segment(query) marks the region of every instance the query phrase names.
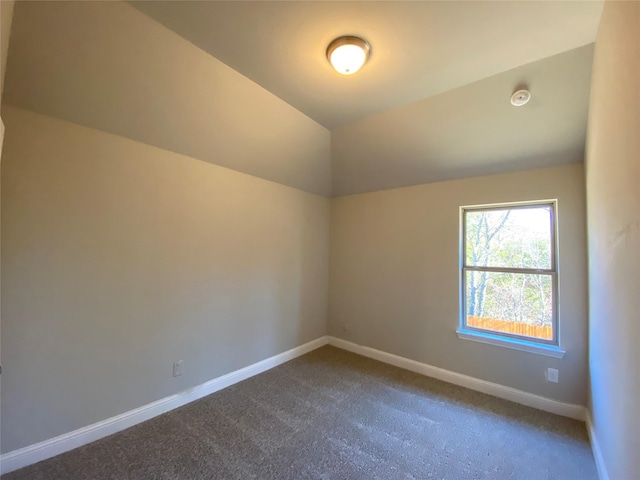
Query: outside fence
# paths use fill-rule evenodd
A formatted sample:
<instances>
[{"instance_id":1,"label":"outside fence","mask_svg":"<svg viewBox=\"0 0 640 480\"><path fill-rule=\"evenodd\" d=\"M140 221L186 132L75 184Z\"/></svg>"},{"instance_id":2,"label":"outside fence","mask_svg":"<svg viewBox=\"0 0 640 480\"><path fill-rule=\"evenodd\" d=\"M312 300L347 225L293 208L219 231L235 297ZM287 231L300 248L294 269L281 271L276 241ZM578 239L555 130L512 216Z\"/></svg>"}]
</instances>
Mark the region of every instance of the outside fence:
<instances>
[{"instance_id":1,"label":"outside fence","mask_svg":"<svg viewBox=\"0 0 640 480\"><path fill-rule=\"evenodd\" d=\"M551 326L544 326L532 325L497 319L481 317L469 315L467 318L467 325L473 327L496 331L531 337L549 340L553 339L553 331Z\"/></svg>"}]
</instances>

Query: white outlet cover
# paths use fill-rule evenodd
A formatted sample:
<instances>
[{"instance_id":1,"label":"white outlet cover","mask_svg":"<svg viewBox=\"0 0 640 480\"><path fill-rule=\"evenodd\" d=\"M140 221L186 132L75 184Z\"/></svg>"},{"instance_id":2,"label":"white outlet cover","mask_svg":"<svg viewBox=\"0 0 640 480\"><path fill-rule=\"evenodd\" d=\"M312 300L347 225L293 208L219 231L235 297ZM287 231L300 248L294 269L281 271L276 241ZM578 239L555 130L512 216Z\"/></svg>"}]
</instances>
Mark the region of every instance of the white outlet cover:
<instances>
[{"instance_id":1,"label":"white outlet cover","mask_svg":"<svg viewBox=\"0 0 640 480\"><path fill-rule=\"evenodd\" d=\"M173 375L174 377L181 376L183 373L183 362L184 361L180 360L178 361L173 363Z\"/></svg>"},{"instance_id":2,"label":"white outlet cover","mask_svg":"<svg viewBox=\"0 0 640 480\"><path fill-rule=\"evenodd\" d=\"M554 368L548 368L547 371L547 381L550 382L555 383L559 383L559 370Z\"/></svg>"}]
</instances>

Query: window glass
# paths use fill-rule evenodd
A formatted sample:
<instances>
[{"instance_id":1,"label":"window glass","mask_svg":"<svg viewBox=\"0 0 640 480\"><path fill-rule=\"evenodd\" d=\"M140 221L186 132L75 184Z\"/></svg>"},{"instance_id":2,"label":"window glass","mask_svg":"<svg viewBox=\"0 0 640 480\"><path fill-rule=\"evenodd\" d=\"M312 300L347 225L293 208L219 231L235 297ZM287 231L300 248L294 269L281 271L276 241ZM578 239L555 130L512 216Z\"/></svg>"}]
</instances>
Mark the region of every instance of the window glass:
<instances>
[{"instance_id":1,"label":"window glass","mask_svg":"<svg viewBox=\"0 0 640 480\"><path fill-rule=\"evenodd\" d=\"M466 212L466 266L477 266L540 269L552 269L551 244L552 231L551 226L552 219L550 206L539 206L530 208L499 209L493 210L470 210Z\"/></svg>"},{"instance_id":2,"label":"window glass","mask_svg":"<svg viewBox=\"0 0 640 480\"><path fill-rule=\"evenodd\" d=\"M536 205L516 205L508 207L501 206L493 208L469 208L463 210L463 244L462 301L464 307L462 325L464 329L485 331L510 337L515 337L547 343L557 343L556 326L556 292L557 278L555 269L554 204L547 203Z\"/></svg>"},{"instance_id":3,"label":"window glass","mask_svg":"<svg viewBox=\"0 0 640 480\"><path fill-rule=\"evenodd\" d=\"M550 275L542 275L514 273L466 271L466 283L467 325L475 328L498 331L522 336L552 340L553 336L552 313L552 287Z\"/></svg>"}]
</instances>

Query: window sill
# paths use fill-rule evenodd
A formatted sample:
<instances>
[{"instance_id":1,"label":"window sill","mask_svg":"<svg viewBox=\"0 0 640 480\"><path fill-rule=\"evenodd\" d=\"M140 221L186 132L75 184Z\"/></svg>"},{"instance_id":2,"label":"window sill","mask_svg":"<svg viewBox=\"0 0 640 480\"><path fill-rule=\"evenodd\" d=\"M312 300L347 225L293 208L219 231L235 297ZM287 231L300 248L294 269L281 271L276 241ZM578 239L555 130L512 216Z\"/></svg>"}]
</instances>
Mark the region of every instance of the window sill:
<instances>
[{"instance_id":1,"label":"window sill","mask_svg":"<svg viewBox=\"0 0 640 480\"><path fill-rule=\"evenodd\" d=\"M556 358L564 358L566 351L557 346L541 344L524 340L506 338L488 333L483 333L459 328L456 332L459 338L512 349Z\"/></svg>"}]
</instances>

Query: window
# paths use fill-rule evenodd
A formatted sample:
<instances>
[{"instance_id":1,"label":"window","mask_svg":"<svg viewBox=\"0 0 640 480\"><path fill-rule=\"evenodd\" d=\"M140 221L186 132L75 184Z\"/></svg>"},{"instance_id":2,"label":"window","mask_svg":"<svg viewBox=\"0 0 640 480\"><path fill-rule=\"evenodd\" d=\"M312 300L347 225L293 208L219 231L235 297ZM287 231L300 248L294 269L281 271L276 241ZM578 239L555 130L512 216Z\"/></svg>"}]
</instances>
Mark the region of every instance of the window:
<instances>
[{"instance_id":1,"label":"window","mask_svg":"<svg viewBox=\"0 0 640 480\"><path fill-rule=\"evenodd\" d=\"M479 335L488 334L492 337L514 342L544 344L551 346L558 345L555 202L473 207L462 208L461 297L462 315L460 332Z\"/></svg>"}]
</instances>

